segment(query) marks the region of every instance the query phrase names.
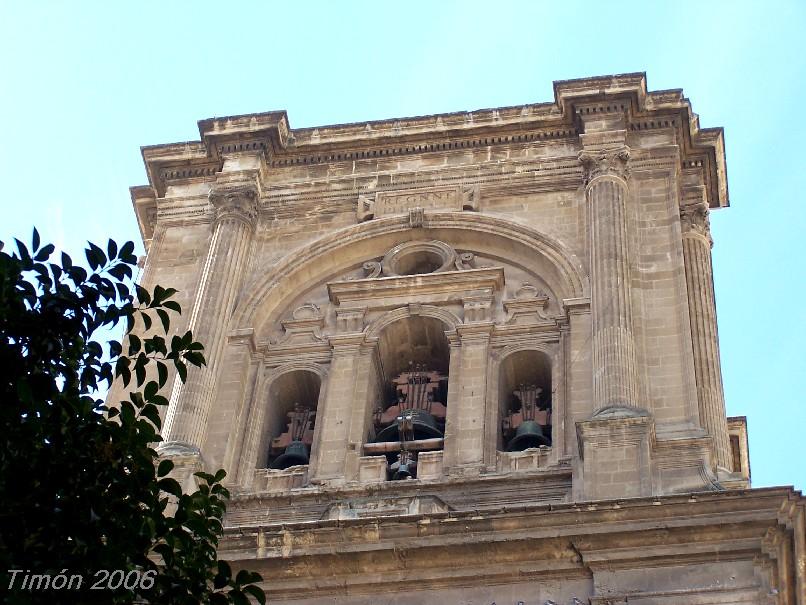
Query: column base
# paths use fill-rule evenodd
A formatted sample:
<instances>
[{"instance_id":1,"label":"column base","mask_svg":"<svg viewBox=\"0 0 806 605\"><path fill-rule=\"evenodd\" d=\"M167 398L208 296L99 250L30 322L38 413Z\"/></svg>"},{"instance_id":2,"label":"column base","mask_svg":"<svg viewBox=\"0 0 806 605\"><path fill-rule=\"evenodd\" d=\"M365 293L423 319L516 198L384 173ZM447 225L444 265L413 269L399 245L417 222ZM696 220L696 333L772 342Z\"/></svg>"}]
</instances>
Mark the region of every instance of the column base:
<instances>
[{"instance_id":1,"label":"column base","mask_svg":"<svg viewBox=\"0 0 806 605\"><path fill-rule=\"evenodd\" d=\"M576 427L580 454L582 462L583 499L588 500L611 499L652 496L653 491L652 450L655 439L653 417L644 409L622 406L611 406L597 411L591 419L577 422Z\"/></svg>"},{"instance_id":2,"label":"column base","mask_svg":"<svg viewBox=\"0 0 806 605\"><path fill-rule=\"evenodd\" d=\"M175 479L180 485L184 493L195 492L198 486L194 473L205 470L203 459L199 448L187 443L177 441L161 442L156 449L160 459L169 459L174 463L174 467L169 476Z\"/></svg>"}]
</instances>

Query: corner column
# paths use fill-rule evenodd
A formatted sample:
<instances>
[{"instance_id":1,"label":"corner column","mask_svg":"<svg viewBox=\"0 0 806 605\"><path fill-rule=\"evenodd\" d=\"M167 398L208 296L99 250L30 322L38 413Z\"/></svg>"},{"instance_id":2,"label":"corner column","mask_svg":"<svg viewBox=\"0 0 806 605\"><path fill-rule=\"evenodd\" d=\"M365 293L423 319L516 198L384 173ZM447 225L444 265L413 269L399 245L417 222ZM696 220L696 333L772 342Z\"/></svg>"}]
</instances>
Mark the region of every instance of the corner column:
<instances>
[{"instance_id":1,"label":"corner column","mask_svg":"<svg viewBox=\"0 0 806 605\"><path fill-rule=\"evenodd\" d=\"M683 252L686 280L700 423L713 440L717 466L730 470L732 466L719 352L711 250L713 243L710 233L707 204L703 201L683 205L680 209L683 244Z\"/></svg>"},{"instance_id":2,"label":"corner column","mask_svg":"<svg viewBox=\"0 0 806 605\"><path fill-rule=\"evenodd\" d=\"M653 492L652 469L652 450L654 442L654 420L643 407L634 333L627 220L627 202L630 191L629 150L627 146L623 114L606 114L601 121L593 120L585 125L592 131L580 136L584 147L578 158L583 165L586 190L590 261L592 348L592 417L576 422L579 447L582 497L587 500L648 496Z\"/></svg>"},{"instance_id":3,"label":"corner column","mask_svg":"<svg viewBox=\"0 0 806 605\"><path fill-rule=\"evenodd\" d=\"M593 363L593 395L594 413L607 408L639 408L640 394L634 338L625 204L628 193L628 176L629 148L622 144L616 147L600 148L597 144L584 149L579 157L585 171L588 217L592 301Z\"/></svg>"},{"instance_id":4,"label":"corner column","mask_svg":"<svg viewBox=\"0 0 806 605\"><path fill-rule=\"evenodd\" d=\"M257 220L259 192L255 173L251 170L220 174L208 197L214 211L213 232L199 283L199 287L191 313L188 329L193 330L194 338L203 344L207 365L201 368L189 367L186 383L182 384L177 376L175 380L164 428L167 447L184 449L188 453L200 454L205 436L215 389L215 379L230 318L233 312L248 259Z\"/></svg>"}]
</instances>

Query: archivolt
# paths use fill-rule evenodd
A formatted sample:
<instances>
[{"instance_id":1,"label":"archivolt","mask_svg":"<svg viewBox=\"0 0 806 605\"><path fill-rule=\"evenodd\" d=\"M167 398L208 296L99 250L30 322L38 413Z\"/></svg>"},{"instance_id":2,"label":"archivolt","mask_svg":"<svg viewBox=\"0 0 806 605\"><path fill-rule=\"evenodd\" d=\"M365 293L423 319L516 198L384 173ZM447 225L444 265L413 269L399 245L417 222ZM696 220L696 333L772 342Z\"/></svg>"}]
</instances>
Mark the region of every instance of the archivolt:
<instances>
[{"instance_id":1,"label":"archivolt","mask_svg":"<svg viewBox=\"0 0 806 605\"><path fill-rule=\"evenodd\" d=\"M232 327L253 328L257 331L288 304L288 300L311 286L331 278L340 272L369 258L382 255L393 246L405 241L428 239L445 241L460 249L468 249L505 258L516 254L520 263L529 268L531 262L540 264L540 275L560 299L585 296L585 283L582 266L578 259L557 241L527 226L496 217L470 212L427 213L423 228L411 229L407 216L380 218L345 228L314 241L291 253L273 267L241 302L234 313Z\"/></svg>"},{"instance_id":2,"label":"archivolt","mask_svg":"<svg viewBox=\"0 0 806 605\"><path fill-rule=\"evenodd\" d=\"M367 328L366 332L369 337L375 337L379 336L383 329L395 322L405 318L417 316L428 317L436 319L442 322L447 330L453 330L462 322L453 313L435 306L429 305L418 305L416 313L408 306L390 311L382 315Z\"/></svg>"}]
</instances>

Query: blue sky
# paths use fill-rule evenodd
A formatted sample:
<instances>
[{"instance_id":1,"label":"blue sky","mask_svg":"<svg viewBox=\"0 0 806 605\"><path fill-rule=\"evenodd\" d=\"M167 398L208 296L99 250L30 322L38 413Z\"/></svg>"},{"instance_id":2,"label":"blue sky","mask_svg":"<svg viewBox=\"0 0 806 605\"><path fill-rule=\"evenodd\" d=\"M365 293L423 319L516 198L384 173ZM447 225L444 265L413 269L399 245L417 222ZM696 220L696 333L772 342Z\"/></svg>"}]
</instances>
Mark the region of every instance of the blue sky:
<instances>
[{"instance_id":1,"label":"blue sky","mask_svg":"<svg viewBox=\"0 0 806 605\"><path fill-rule=\"evenodd\" d=\"M731 208L713 213L715 279L728 414L748 416L754 486L806 484L806 402L804 396L806 325L803 298L806 293L806 213L804 209L802 141L806 138L801 103L806 94L806 2L523 2L419 1L395 2L29 2L0 0L0 107L4 122L0 136L0 240L29 233L35 224L46 238L78 256L85 240L139 239L127 187L147 182L138 148L143 145L198 139L197 119L286 108L292 128L550 101L553 80L646 70L650 89L682 88L705 126L725 127Z\"/></svg>"}]
</instances>

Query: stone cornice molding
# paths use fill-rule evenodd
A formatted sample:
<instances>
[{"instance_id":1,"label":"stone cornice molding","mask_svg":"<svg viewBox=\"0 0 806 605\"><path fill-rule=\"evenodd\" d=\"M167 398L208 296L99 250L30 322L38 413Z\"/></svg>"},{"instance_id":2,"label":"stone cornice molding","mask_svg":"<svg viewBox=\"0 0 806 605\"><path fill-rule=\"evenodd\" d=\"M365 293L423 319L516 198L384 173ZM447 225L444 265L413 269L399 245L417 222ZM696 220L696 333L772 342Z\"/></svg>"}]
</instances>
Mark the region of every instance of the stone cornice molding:
<instances>
[{"instance_id":1,"label":"stone cornice molding","mask_svg":"<svg viewBox=\"0 0 806 605\"><path fill-rule=\"evenodd\" d=\"M625 187L630 174L630 149L626 145L612 149L594 150L583 150L578 157L584 169L584 183L589 189L595 181L602 178L613 178L620 181Z\"/></svg>"},{"instance_id":2,"label":"stone cornice molding","mask_svg":"<svg viewBox=\"0 0 806 605\"><path fill-rule=\"evenodd\" d=\"M573 140L580 133L580 121L601 112L623 115L624 127L629 131L672 129L681 148L681 165L702 167L710 207L727 206L729 202L725 166L723 133L721 128L700 129L698 118L680 90L648 91L643 72L555 82L553 102L485 110L293 130L284 111L210 119L199 122L200 141L143 147L142 153L154 197L163 197L168 185L175 182L212 181L222 168L225 156L260 153L263 164L271 170L281 170L286 166L352 161L403 155L457 151L465 154L468 148L519 144L534 144L555 139Z\"/></svg>"},{"instance_id":3,"label":"stone cornice molding","mask_svg":"<svg viewBox=\"0 0 806 605\"><path fill-rule=\"evenodd\" d=\"M413 583L420 589L511 583L513 579L590 577L591 570L635 570L639 561L649 569L723 561L777 561L782 573L791 574L802 582L805 574L798 562L803 542L776 539L782 528L791 525L802 531L805 500L790 488L766 488L731 492L717 492L575 503L544 500L516 508L509 503L484 509L292 522L284 519L267 523L266 511L273 511L288 498L288 493L271 496L253 494L235 495L228 506L227 527L221 543L222 556L234 561L249 561L267 579L265 586L271 599L298 598L360 592L375 585L376 577L387 577L383 585L388 592L408 589ZM297 506L325 508L320 491L295 494ZM389 495L423 489L419 482L402 486L381 484L372 488ZM362 574L327 575L332 566L335 552L346 570L363 563ZM391 577L382 574L400 561L401 552L408 562L405 574ZM477 493L482 485L492 485L487 479L455 483L469 493ZM668 594L671 602L686 602L687 587ZM289 581L282 574L291 566L303 574ZM547 474L527 474L521 481L535 482ZM345 530L351 537L351 549L343 550ZM791 501L793 509L779 515L781 504ZM512 475L498 480L511 490ZM636 591L629 597L638 601L643 593ZM342 489L339 496L345 499L350 488ZM512 559L522 563L513 569ZM592 602L604 602L595 594ZM356 490L356 499L366 492Z\"/></svg>"}]
</instances>

